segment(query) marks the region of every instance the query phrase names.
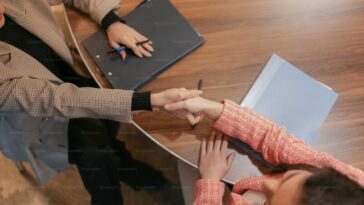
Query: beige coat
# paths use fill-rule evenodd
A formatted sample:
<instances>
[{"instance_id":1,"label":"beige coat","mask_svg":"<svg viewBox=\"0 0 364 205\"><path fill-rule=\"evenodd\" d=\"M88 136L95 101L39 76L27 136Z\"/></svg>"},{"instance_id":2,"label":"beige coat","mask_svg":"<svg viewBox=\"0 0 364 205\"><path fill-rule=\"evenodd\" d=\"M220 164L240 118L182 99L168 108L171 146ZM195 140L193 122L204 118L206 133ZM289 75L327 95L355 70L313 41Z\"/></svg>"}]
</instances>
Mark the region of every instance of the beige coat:
<instances>
[{"instance_id":1,"label":"beige coat","mask_svg":"<svg viewBox=\"0 0 364 205\"><path fill-rule=\"evenodd\" d=\"M30 162L40 182L45 182L55 175L58 171L63 170L69 167L67 155L67 136L68 118L74 118L83 117L109 119L124 122L131 122L131 103L132 91L88 88L79 88L72 84L64 83L29 55L6 43L0 41L0 148L10 159ZM54 0L1 0L6 9L5 13L21 26L37 36L47 44L67 62L72 65L72 57L66 43L61 29L50 9L50 5L61 2ZM99 23L108 12L119 7L119 0L67 0L63 2L70 4L86 13L89 13L92 19Z\"/></svg>"}]
</instances>

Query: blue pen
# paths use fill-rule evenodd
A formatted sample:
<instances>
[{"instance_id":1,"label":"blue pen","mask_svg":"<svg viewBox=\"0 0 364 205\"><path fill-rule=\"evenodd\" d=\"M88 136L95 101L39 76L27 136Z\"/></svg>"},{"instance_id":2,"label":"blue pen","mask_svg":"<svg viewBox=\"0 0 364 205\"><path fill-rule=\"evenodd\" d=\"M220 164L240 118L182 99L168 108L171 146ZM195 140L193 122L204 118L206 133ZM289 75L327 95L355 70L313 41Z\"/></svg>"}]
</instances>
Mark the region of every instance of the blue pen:
<instances>
[{"instance_id":1,"label":"blue pen","mask_svg":"<svg viewBox=\"0 0 364 205\"><path fill-rule=\"evenodd\" d=\"M113 54L117 52L119 54L126 49L125 48L124 46L121 46L117 48L106 53L109 54L107 55Z\"/></svg>"},{"instance_id":2,"label":"blue pen","mask_svg":"<svg viewBox=\"0 0 364 205\"><path fill-rule=\"evenodd\" d=\"M125 50L125 47L123 46L121 46L115 49L118 53L120 53Z\"/></svg>"}]
</instances>

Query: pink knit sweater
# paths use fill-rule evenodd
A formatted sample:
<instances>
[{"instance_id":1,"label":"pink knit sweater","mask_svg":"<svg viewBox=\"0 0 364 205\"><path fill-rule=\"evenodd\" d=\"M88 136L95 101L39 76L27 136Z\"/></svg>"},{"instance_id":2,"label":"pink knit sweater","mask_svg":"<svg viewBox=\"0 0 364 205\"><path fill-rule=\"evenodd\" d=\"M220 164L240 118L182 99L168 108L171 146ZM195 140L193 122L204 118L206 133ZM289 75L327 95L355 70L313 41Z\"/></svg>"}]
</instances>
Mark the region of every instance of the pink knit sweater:
<instances>
[{"instance_id":1,"label":"pink knit sweater","mask_svg":"<svg viewBox=\"0 0 364 205\"><path fill-rule=\"evenodd\" d=\"M278 165L287 164L285 165L301 164L310 165L319 168L326 167L330 167L345 175L359 184L364 188L364 172L359 169L341 162L337 160L327 153L317 151L313 150L310 146L297 139L291 135L287 134L284 127L277 127L274 122L268 120L262 116L247 108L242 108L238 105L225 99L225 105L222 113L213 126L227 135L240 139L251 146L255 150L261 152L267 161L274 165ZM201 179L196 182L195 193L195 199L194 204L197 205L201 204L206 205L212 204L216 205L221 204L224 191L224 184L218 181ZM241 180L234 185L230 198L230 204L249 205L252 204L242 196L247 190L262 191L262 182L280 176L261 176Z\"/></svg>"}]
</instances>

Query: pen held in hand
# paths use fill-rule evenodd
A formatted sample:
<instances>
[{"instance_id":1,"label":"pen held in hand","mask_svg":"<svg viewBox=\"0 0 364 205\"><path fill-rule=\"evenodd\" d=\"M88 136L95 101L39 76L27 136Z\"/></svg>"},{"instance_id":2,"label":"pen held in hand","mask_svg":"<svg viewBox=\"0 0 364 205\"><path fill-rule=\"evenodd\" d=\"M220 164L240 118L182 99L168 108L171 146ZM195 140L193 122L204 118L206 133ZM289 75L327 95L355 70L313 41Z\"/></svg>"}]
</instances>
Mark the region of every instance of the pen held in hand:
<instances>
[{"instance_id":1,"label":"pen held in hand","mask_svg":"<svg viewBox=\"0 0 364 205\"><path fill-rule=\"evenodd\" d=\"M201 78L198 82L197 88L198 90L202 90L203 82L203 81ZM190 126L192 127L190 128L194 129L196 127L197 123L196 123ZM196 117L196 114L194 114L194 117Z\"/></svg>"},{"instance_id":2,"label":"pen held in hand","mask_svg":"<svg viewBox=\"0 0 364 205\"><path fill-rule=\"evenodd\" d=\"M151 41L149 40L145 40L143 41L137 42L136 45L138 46L142 45L146 43L149 43Z\"/></svg>"},{"instance_id":3,"label":"pen held in hand","mask_svg":"<svg viewBox=\"0 0 364 205\"><path fill-rule=\"evenodd\" d=\"M198 83L198 87L197 88L198 90L202 90L203 82L203 81L201 78Z\"/></svg>"},{"instance_id":4,"label":"pen held in hand","mask_svg":"<svg viewBox=\"0 0 364 205\"><path fill-rule=\"evenodd\" d=\"M127 52L131 50L129 49L124 46L121 46L117 48L109 51L108 50L107 55L110 55L119 54L123 51L126 51ZM142 46L145 50L145 47L143 45L147 43L151 43L152 42L148 39L149 40L146 40L135 43L138 46Z\"/></svg>"},{"instance_id":5,"label":"pen held in hand","mask_svg":"<svg viewBox=\"0 0 364 205\"><path fill-rule=\"evenodd\" d=\"M117 48L109 51L108 50L107 55L115 54L119 54L126 49L125 48L124 46L121 46Z\"/></svg>"}]
</instances>

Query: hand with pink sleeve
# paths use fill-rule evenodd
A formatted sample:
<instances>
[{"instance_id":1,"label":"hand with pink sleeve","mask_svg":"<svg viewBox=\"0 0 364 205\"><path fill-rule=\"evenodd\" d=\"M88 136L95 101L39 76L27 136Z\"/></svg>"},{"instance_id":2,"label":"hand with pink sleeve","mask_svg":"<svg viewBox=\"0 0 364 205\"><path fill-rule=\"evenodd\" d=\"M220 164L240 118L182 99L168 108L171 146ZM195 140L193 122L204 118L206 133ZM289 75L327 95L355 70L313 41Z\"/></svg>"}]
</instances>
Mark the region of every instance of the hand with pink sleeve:
<instances>
[{"instance_id":1,"label":"hand with pink sleeve","mask_svg":"<svg viewBox=\"0 0 364 205\"><path fill-rule=\"evenodd\" d=\"M339 161L329 154L315 150L308 145L286 132L285 126L278 126L272 121L246 107L241 107L237 104L228 100L224 100L223 104L215 102L199 97L167 105L166 109L176 110L180 109L184 109L193 113L200 112L215 120L213 127L229 136L236 138L250 145L255 150L262 153L265 160L274 165L309 165L317 168L330 167L347 176L353 180L364 186L364 174L362 170Z\"/></svg>"},{"instance_id":2,"label":"hand with pink sleeve","mask_svg":"<svg viewBox=\"0 0 364 205\"><path fill-rule=\"evenodd\" d=\"M231 167L233 161L235 157L236 153L226 154L228 146L228 138L221 133L213 132L208 140L203 139L201 145L199 165L199 170L202 178L196 182L195 193L196 197L194 203L196 205L202 204L207 205L218 205L222 204L222 199L224 192L224 184L220 181L226 174Z\"/></svg>"},{"instance_id":3,"label":"hand with pink sleeve","mask_svg":"<svg viewBox=\"0 0 364 205\"><path fill-rule=\"evenodd\" d=\"M226 156L228 145L228 137L220 133L213 132L207 142L206 138L203 138L201 145L199 165L199 169L202 179L220 181L225 175L230 168L236 154L235 152L230 154Z\"/></svg>"}]
</instances>

